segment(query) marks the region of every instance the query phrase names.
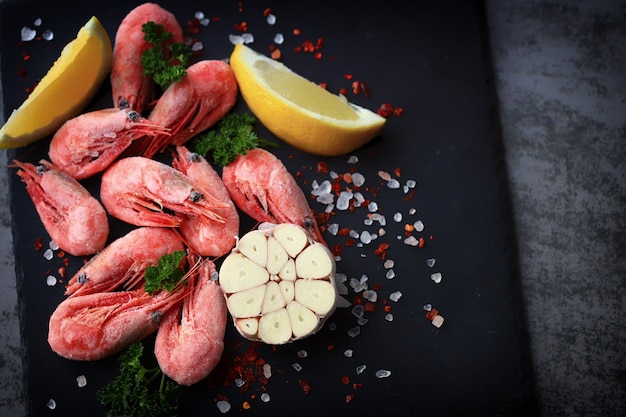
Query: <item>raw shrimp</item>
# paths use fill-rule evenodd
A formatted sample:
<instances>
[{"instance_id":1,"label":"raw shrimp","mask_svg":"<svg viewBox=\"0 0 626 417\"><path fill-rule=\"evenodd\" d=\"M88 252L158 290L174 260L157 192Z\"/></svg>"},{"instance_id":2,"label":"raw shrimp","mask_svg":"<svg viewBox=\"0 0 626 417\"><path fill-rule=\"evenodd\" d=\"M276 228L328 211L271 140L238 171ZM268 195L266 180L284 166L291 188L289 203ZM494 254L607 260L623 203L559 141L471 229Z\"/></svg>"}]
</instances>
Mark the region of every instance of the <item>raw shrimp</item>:
<instances>
[{"instance_id":1,"label":"raw shrimp","mask_svg":"<svg viewBox=\"0 0 626 417\"><path fill-rule=\"evenodd\" d=\"M303 227L309 231L315 240L325 244L324 240L313 213L302 190L281 161L271 153L261 148L256 148L240 156L224 168L222 174L222 179L234 202L243 211L259 222L280 223L293 223Z\"/></svg>"},{"instance_id":2,"label":"raw shrimp","mask_svg":"<svg viewBox=\"0 0 626 417\"><path fill-rule=\"evenodd\" d=\"M197 254L203 256L213 256L218 257L226 254L234 247L239 231L239 215L237 209L217 172L213 168L203 156L190 152L185 146L178 146L173 162L174 167L183 173L203 189L211 190L213 196L223 203L224 208L216 208L215 212L223 218L224 222L211 222L203 221L197 216L189 216L183 215L179 230L186 244Z\"/></svg>"},{"instance_id":3,"label":"raw shrimp","mask_svg":"<svg viewBox=\"0 0 626 417\"><path fill-rule=\"evenodd\" d=\"M170 129L170 135L158 135L137 144L144 148L136 153L147 157L151 157L165 149L168 144L181 145L196 135L211 127L230 111L236 103L238 91L238 86L231 67L225 62L220 60L204 60L194 64L187 68L187 77L180 82L173 83L163 94L147 118L152 122Z\"/></svg>"},{"instance_id":4,"label":"raw shrimp","mask_svg":"<svg viewBox=\"0 0 626 417\"><path fill-rule=\"evenodd\" d=\"M222 209L226 207L224 203L213 197L209 190L203 189L188 177L179 171L168 165L145 157L138 156L120 159L107 169L102 176L100 195L102 203L110 215L128 223L139 226L179 227L182 220L182 215L198 216L200 221L225 223L225 219L217 213L215 209Z\"/></svg>"},{"instance_id":5,"label":"raw shrimp","mask_svg":"<svg viewBox=\"0 0 626 417\"><path fill-rule=\"evenodd\" d=\"M168 136L168 129L149 122L136 111L122 110L109 108L85 113L65 122L52 138L49 150L49 156L52 162L59 168L79 180L84 179L104 170L116 159L136 140L143 137L153 137L158 134Z\"/></svg>"},{"instance_id":6,"label":"raw shrimp","mask_svg":"<svg viewBox=\"0 0 626 417\"><path fill-rule=\"evenodd\" d=\"M155 84L151 77L143 74L143 67L141 61L142 55L151 45L145 40L142 25L150 21L163 26L164 30L172 34L171 42L183 42L183 30L173 14L154 3L144 3L131 10L127 16L123 19L116 33L112 58L112 67L110 77L114 107L125 109L126 108L142 113L150 102L155 98Z\"/></svg>"},{"instance_id":7,"label":"raw shrimp","mask_svg":"<svg viewBox=\"0 0 626 417\"><path fill-rule=\"evenodd\" d=\"M80 296L97 292L103 292L112 291L121 287L127 290L132 289L143 279L145 269L149 266L156 266L163 255L184 250L184 246L182 240L178 234L170 229L151 227L142 227L133 230L112 242L80 268L69 281L66 290L66 294L72 296Z\"/></svg>"},{"instance_id":8,"label":"raw shrimp","mask_svg":"<svg viewBox=\"0 0 626 417\"><path fill-rule=\"evenodd\" d=\"M41 160L38 166L29 163L14 161L15 165L20 168L17 173L26 185L26 190L33 202L43 224L52 239L58 244L59 248L72 255L79 256L90 255L104 248L109 234L109 224L106 212L100 202L74 178L58 169L51 163L45 160Z\"/></svg>"},{"instance_id":9,"label":"raw shrimp","mask_svg":"<svg viewBox=\"0 0 626 417\"><path fill-rule=\"evenodd\" d=\"M171 292L163 290L152 296L142 288L130 291L103 292L67 298L59 304L51 316L49 323L48 342L53 351L64 358L88 361L97 360L122 351L132 343L143 339L155 331L160 325L162 316L188 293L188 285L180 284Z\"/></svg>"},{"instance_id":10,"label":"raw shrimp","mask_svg":"<svg viewBox=\"0 0 626 417\"><path fill-rule=\"evenodd\" d=\"M193 286L192 291L182 300L182 308L175 307L169 310L164 316L157 332L154 351L159 365L164 373L181 385L191 385L198 382L210 374L220 360L224 347L224 338L227 319L227 309L225 299L217 281L215 266L209 259L202 259L197 265L188 279L189 284Z\"/></svg>"}]
</instances>

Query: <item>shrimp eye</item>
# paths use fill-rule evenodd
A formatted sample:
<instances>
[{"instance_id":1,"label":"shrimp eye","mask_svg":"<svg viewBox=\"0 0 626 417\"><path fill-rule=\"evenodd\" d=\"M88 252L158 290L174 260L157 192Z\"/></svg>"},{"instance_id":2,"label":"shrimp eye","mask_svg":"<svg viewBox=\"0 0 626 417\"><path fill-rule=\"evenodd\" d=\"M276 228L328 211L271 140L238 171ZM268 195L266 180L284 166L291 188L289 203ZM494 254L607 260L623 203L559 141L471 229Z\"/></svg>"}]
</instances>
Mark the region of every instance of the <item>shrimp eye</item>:
<instances>
[{"instance_id":1,"label":"shrimp eye","mask_svg":"<svg viewBox=\"0 0 626 417\"><path fill-rule=\"evenodd\" d=\"M215 271L213 271L210 277L211 281L217 282L219 279L219 272Z\"/></svg>"},{"instance_id":2,"label":"shrimp eye","mask_svg":"<svg viewBox=\"0 0 626 417\"><path fill-rule=\"evenodd\" d=\"M118 107L121 109L125 109L130 107L130 105L128 99L124 98L122 98L119 100Z\"/></svg>"},{"instance_id":3,"label":"shrimp eye","mask_svg":"<svg viewBox=\"0 0 626 417\"><path fill-rule=\"evenodd\" d=\"M78 275L77 280L79 284L85 284L88 280L88 279L85 273L83 272Z\"/></svg>"},{"instance_id":4,"label":"shrimp eye","mask_svg":"<svg viewBox=\"0 0 626 417\"><path fill-rule=\"evenodd\" d=\"M37 175L41 175L49 169L42 165L37 165Z\"/></svg>"},{"instance_id":5,"label":"shrimp eye","mask_svg":"<svg viewBox=\"0 0 626 417\"><path fill-rule=\"evenodd\" d=\"M196 190L192 190L190 194L189 198L192 202L196 202L202 199L203 197L202 193Z\"/></svg>"},{"instance_id":6,"label":"shrimp eye","mask_svg":"<svg viewBox=\"0 0 626 417\"><path fill-rule=\"evenodd\" d=\"M188 161L193 163L194 162L198 162L200 160L200 156L196 153L190 153L188 157Z\"/></svg>"},{"instance_id":7,"label":"shrimp eye","mask_svg":"<svg viewBox=\"0 0 626 417\"><path fill-rule=\"evenodd\" d=\"M163 315L162 313L158 311L155 311L150 313L150 320L151 320L155 323L160 323Z\"/></svg>"},{"instance_id":8,"label":"shrimp eye","mask_svg":"<svg viewBox=\"0 0 626 417\"><path fill-rule=\"evenodd\" d=\"M127 116L130 121L133 122L137 121L140 117L140 114L136 111L130 111Z\"/></svg>"},{"instance_id":9,"label":"shrimp eye","mask_svg":"<svg viewBox=\"0 0 626 417\"><path fill-rule=\"evenodd\" d=\"M303 226L304 228L308 228L312 227L313 223L311 219L307 218L303 221Z\"/></svg>"}]
</instances>

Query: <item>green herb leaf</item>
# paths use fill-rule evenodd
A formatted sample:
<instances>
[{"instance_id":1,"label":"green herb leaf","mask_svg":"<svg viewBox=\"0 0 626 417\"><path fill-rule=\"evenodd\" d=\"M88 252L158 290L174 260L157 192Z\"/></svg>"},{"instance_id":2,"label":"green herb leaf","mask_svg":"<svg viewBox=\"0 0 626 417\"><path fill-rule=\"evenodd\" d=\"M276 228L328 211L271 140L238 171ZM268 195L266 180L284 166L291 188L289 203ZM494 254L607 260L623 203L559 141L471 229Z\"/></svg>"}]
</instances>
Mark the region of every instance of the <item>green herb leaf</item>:
<instances>
[{"instance_id":1,"label":"green herb leaf","mask_svg":"<svg viewBox=\"0 0 626 417\"><path fill-rule=\"evenodd\" d=\"M145 291L152 295L156 292L163 289L170 291L178 284L185 274L184 270L180 268L181 262L186 254L186 251L177 251L170 254L164 254L159 260L157 266L148 266L145 270L145 282L144 287Z\"/></svg>"},{"instance_id":2,"label":"green herb leaf","mask_svg":"<svg viewBox=\"0 0 626 417\"><path fill-rule=\"evenodd\" d=\"M120 374L96 393L96 397L101 404L110 407L107 417L121 416L132 417L156 417L175 416L178 408L179 385L164 375L159 367L148 369L141 364L141 357L143 353L143 346L141 342L135 342L125 351L119 355L120 367Z\"/></svg>"},{"instance_id":3,"label":"green herb leaf","mask_svg":"<svg viewBox=\"0 0 626 417\"><path fill-rule=\"evenodd\" d=\"M255 117L247 113L243 114L229 113L219 122L217 128L197 137L193 141L195 152L206 157L210 154L215 164L224 167L236 159L239 155L244 154L249 150L262 146L270 146L279 147L275 143L259 138L253 128L256 121Z\"/></svg>"},{"instance_id":4,"label":"green herb leaf","mask_svg":"<svg viewBox=\"0 0 626 417\"><path fill-rule=\"evenodd\" d=\"M187 75L186 68L192 50L186 45L180 42L173 42L171 33L166 31L163 25L150 21L143 24L142 29L144 33L144 39L152 46L144 51L141 58L141 62L144 70L144 74L152 76L154 80L162 89L166 89L171 83L181 81L183 77Z\"/></svg>"}]
</instances>

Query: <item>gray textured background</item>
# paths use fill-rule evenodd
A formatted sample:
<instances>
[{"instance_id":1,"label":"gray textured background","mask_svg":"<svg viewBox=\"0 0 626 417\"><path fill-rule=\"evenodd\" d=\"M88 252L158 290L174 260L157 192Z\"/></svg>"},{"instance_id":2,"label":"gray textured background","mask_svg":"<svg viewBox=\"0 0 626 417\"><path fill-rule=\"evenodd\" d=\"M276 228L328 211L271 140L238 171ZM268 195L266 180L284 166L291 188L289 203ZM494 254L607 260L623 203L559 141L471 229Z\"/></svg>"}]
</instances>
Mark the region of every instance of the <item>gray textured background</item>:
<instances>
[{"instance_id":1,"label":"gray textured background","mask_svg":"<svg viewBox=\"0 0 626 417\"><path fill-rule=\"evenodd\" d=\"M486 0L494 68L499 99L504 143L519 247L519 267L529 330L541 416L626 416L626 235L626 1L610 0L547 1L535 0ZM0 150L0 279L3 286L0 310L0 416L25 416L21 379L20 345L10 222L6 152Z\"/></svg>"}]
</instances>

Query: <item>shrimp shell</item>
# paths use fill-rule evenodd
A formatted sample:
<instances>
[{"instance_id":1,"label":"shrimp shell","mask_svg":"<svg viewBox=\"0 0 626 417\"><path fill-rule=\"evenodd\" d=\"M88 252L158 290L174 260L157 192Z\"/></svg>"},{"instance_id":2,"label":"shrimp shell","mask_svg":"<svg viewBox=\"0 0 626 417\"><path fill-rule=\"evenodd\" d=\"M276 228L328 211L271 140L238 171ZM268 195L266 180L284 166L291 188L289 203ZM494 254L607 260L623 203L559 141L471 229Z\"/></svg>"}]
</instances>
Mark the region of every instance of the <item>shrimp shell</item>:
<instances>
[{"instance_id":1,"label":"shrimp shell","mask_svg":"<svg viewBox=\"0 0 626 417\"><path fill-rule=\"evenodd\" d=\"M80 296L97 292L112 291L122 286L126 289L131 289L142 280L147 267L157 265L159 260L163 255L184 250L184 245L179 235L170 229L151 227L142 227L133 230L112 242L80 268L69 281L66 290L66 295L75 296Z\"/></svg>"},{"instance_id":2,"label":"shrimp shell","mask_svg":"<svg viewBox=\"0 0 626 417\"><path fill-rule=\"evenodd\" d=\"M109 232L109 223L105 210L99 201L95 198L75 179L57 168L50 162L41 159L39 166L24 162L14 161L15 165L20 168L17 173L26 185L26 189L34 204L46 231L62 250L72 255L81 256L94 254L105 247Z\"/></svg>"}]
</instances>

